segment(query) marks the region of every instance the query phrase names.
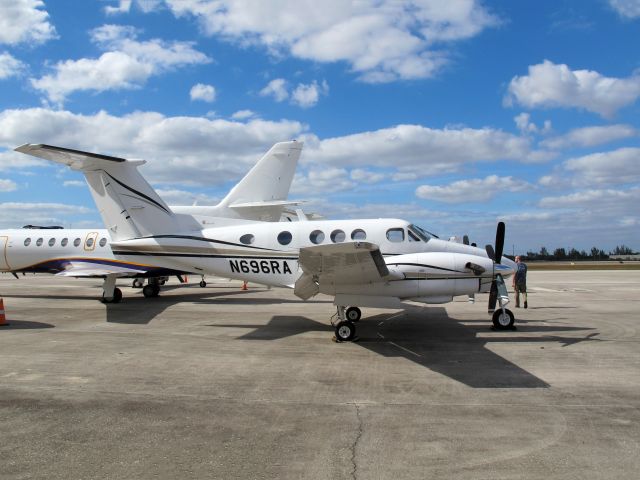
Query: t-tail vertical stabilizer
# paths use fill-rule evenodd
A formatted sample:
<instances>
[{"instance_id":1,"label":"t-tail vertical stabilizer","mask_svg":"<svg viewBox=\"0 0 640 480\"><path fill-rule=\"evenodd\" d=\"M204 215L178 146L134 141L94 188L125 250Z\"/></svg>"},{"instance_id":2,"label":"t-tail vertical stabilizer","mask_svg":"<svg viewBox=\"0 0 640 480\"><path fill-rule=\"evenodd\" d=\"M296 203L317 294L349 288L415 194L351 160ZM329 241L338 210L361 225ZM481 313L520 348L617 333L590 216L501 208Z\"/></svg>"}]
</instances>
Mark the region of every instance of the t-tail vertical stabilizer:
<instances>
[{"instance_id":1,"label":"t-tail vertical stabilizer","mask_svg":"<svg viewBox=\"0 0 640 480\"><path fill-rule=\"evenodd\" d=\"M179 223L175 215L139 172L137 167L147 162L143 160L131 160L41 144L26 144L14 149L19 152L67 165L73 169L84 173L92 195L106 226L114 241L175 232L179 229Z\"/></svg>"}]
</instances>

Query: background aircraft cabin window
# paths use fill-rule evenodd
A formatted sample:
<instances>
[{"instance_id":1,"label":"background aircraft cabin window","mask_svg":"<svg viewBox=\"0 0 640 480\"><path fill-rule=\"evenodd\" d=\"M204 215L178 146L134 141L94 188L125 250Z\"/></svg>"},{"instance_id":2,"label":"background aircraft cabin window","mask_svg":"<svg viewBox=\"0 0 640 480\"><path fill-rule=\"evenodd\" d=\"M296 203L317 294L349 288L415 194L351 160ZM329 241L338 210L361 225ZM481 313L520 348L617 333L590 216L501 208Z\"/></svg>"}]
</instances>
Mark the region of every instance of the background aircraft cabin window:
<instances>
[{"instance_id":1,"label":"background aircraft cabin window","mask_svg":"<svg viewBox=\"0 0 640 480\"><path fill-rule=\"evenodd\" d=\"M404 229L400 228L394 228L387 230L386 236L389 241L397 243L399 242L403 242L404 240Z\"/></svg>"},{"instance_id":2,"label":"background aircraft cabin window","mask_svg":"<svg viewBox=\"0 0 640 480\"><path fill-rule=\"evenodd\" d=\"M284 231L279 234L277 238L279 243L282 245L288 245L292 240L292 235L289 231Z\"/></svg>"},{"instance_id":3,"label":"background aircraft cabin window","mask_svg":"<svg viewBox=\"0 0 640 480\"><path fill-rule=\"evenodd\" d=\"M90 237L86 239L86 246L87 248L91 248L92 247L94 243L94 239Z\"/></svg>"},{"instance_id":4,"label":"background aircraft cabin window","mask_svg":"<svg viewBox=\"0 0 640 480\"><path fill-rule=\"evenodd\" d=\"M325 234L322 231L318 230L314 230L310 235L309 237L312 243L317 244L319 244L323 242L325 238Z\"/></svg>"},{"instance_id":5,"label":"background aircraft cabin window","mask_svg":"<svg viewBox=\"0 0 640 480\"><path fill-rule=\"evenodd\" d=\"M352 232L351 236L351 240L362 241L366 239L366 232L361 229L357 229Z\"/></svg>"},{"instance_id":6,"label":"background aircraft cabin window","mask_svg":"<svg viewBox=\"0 0 640 480\"><path fill-rule=\"evenodd\" d=\"M55 245L56 240L55 238L51 238L48 243L49 246L52 247Z\"/></svg>"},{"instance_id":7,"label":"background aircraft cabin window","mask_svg":"<svg viewBox=\"0 0 640 480\"><path fill-rule=\"evenodd\" d=\"M330 236L332 242L335 243L339 243L344 242L345 238L346 240L346 235L344 231L338 229L333 231Z\"/></svg>"},{"instance_id":8,"label":"background aircraft cabin window","mask_svg":"<svg viewBox=\"0 0 640 480\"><path fill-rule=\"evenodd\" d=\"M41 246L43 243L43 238L38 238L36 242L37 247L38 246Z\"/></svg>"},{"instance_id":9,"label":"background aircraft cabin window","mask_svg":"<svg viewBox=\"0 0 640 480\"><path fill-rule=\"evenodd\" d=\"M103 238L100 239L99 244L100 247L104 247L106 245L107 241L107 239L103 237Z\"/></svg>"},{"instance_id":10,"label":"background aircraft cabin window","mask_svg":"<svg viewBox=\"0 0 640 480\"><path fill-rule=\"evenodd\" d=\"M61 245L62 247L66 247L68 243L68 239L67 238L63 238L61 241Z\"/></svg>"},{"instance_id":11,"label":"background aircraft cabin window","mask_svg":"<svg viewBox=\"0 0 640 480\"><path fill-rule=\"evenodd\" d=\"M74 246L77 247L80 245L81 241L81 239L80 238L76 238L73 243Z\"/></svg>"},{"instance_id":12,"label":"background aircraft cabin window","mask_svg":"<svg viewBox=\"0 0 640 480\"><path fill-rule=\"evenodd\" d=\"M26 238L24 241L24 246L29 246L31 242L31 238Z\"/></svg>"},{"instance_id":13,"label":"background aircraft cabin window","mask_svg":"<svg viewBox=\"0 0 640 480\"><path fill-rule=\"evenodd\" d=\"M246 245L248 245L253 244L253 243L255 240L255 236L252 234L245 234L240 237L240 242Z\"/></svg>"}]
</instances>

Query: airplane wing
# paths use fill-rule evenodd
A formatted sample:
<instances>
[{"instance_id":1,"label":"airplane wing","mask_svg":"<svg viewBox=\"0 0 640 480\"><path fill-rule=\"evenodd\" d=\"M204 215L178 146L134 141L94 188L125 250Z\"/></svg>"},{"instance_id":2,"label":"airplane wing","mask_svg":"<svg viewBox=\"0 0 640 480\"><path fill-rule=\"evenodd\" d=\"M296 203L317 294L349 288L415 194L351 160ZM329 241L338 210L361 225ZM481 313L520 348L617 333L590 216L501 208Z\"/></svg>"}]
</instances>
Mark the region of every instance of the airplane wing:
<instances>
[{"instance_id":1,"label":"airplane wing","mask_svg":"<svg viewBox=\"0 0 640 480\"><path fill-rule=\"evenodd\" d=\"M343 243L323 245L301 248L298 261L303 274L295 284L294 293L299 297L306 300L319 292L319 283L345 284L354 283L363 284L376 282L389 275L389 271L377 245L367 242L349 242Z\"/></svg>"},{"instance_id":2,"label":"airplane wing","mask_svg":"<svg viewBox=\"0 0 640 480\"><path fill-rule=\"evenodd\" d=\"M118 277L128 277L146 273L145 270L106 264L97 264L93 262L73 261L75 262L69 262L63 271L56 274L56 276L81 277L103 277L107 275L114 275Z\"/></svg>"}]
</instances>

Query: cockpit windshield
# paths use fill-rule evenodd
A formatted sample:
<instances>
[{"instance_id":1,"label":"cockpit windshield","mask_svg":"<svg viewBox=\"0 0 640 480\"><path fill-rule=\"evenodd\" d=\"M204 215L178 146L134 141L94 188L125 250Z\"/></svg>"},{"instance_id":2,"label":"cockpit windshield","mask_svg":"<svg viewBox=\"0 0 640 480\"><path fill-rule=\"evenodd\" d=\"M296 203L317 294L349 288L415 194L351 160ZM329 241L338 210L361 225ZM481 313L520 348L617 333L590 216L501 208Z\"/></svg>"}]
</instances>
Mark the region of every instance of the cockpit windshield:
<instances>
[{"instance_id":1,"label":"cockpit windshield","mask_svg":"<svg viewBox=\"0 0 640 480\"><path fill-rule=\"evenodd\" d=\"M421 239L422 241L427 242L433 237L435 238L439 238L438 236L425 230L420 227L412 224L408 226L408 231L412 233Z\"/></svg>"}]
</instances>

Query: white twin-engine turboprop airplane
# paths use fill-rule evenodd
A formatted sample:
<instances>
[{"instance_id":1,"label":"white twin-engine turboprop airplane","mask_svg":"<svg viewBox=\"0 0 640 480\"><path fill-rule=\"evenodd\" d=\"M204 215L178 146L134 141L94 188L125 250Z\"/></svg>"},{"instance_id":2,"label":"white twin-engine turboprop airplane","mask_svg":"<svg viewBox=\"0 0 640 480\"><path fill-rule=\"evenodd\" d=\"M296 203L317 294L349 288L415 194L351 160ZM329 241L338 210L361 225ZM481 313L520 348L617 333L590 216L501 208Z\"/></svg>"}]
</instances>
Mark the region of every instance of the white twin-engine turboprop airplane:
<instances>
[{"instance_id":1,"label":"white twin-engine turboprop airplane","mask_svg":"<svg viewBox=\"0 0 640 480\"><path fill-rule=\"evenodd\" d=\"M292 287L297 296L305 301L318 293L332 295L337 309L337 320L333 323L338 341L349 341L355 337L355 323L362 316L359 307L403 308L406 301L436 304L449 302L456 296L490 291L489 311L494 313L493 322L497 328L510 328L514 322L514 314L504 307L509 300L503 278L514 273L515 264L502 256L504 241L504 223L498 225L495 248L482 249L459 243L440 240L419 227L399 219L305 221L288 223L266 222L227 218L218 219L207 225L189 221L169 208L136 169L140 162L94 155L41 145L27 144L15 150L64 164L83 172L111 238L111 248L116 259L133 264L143 264L181 272L195 272L252 281L267 285ZM107 275L104 288L106 297L113 297L115 275ZM497 301L501 307L493 312Z\"/></svg>"},{"instance_id":2,"label":"white twin-engine turboprop airplane","mask_svg":"<svg viewBox=\"0 0 640 480\"><path fill-rule=\"evenodd\" d=\"M114 282L116 277L134 277L134 286L142 287L146 278L149 284L143 287L143 294L147 297L158 296L163 278L174 274L181 278L181 273L200 273L200 270L178 270L151 265L144 260L133 262L116 258L110 245L111 235L106 229L66 229L28 226L22 229L0 230L0 271L20 272L51 273L62 276L111 278ZM217 206L178 206L166 207L161 201L158 205L171 211L187 229L198 229L205 225L215 225L224 219L267 221L279 221L285 207L298 203L286 201L302 147L302 142L290 141L275 144ZM40 145L40 156L46 159L49 154L59 157L79 156L114 162L125 162L121 159L63 148ZM121 301L122 292L114 287L112 296L103 296L103 300L108 303ZM140 192L124 192L123 195L138 195ZM154 202L149 198L142 197L142 202ZM199 285L207 286L203 279ZM119 182L118 178L114 177L112 182Z\"/></svg>"}]
</instances>

